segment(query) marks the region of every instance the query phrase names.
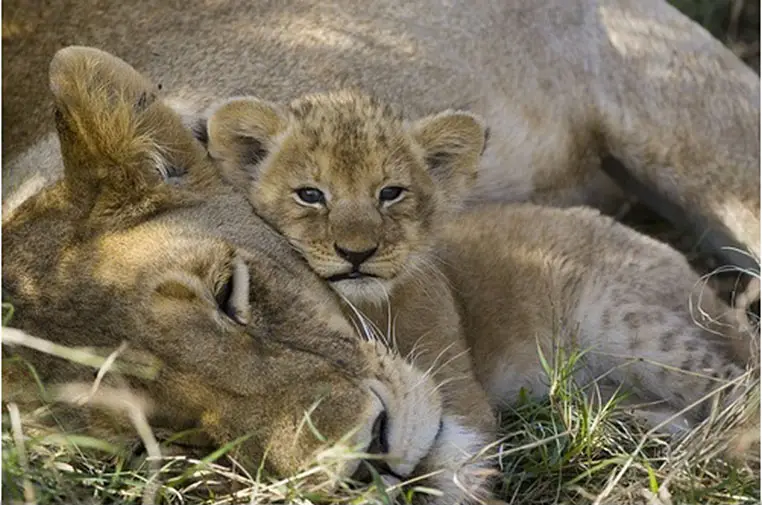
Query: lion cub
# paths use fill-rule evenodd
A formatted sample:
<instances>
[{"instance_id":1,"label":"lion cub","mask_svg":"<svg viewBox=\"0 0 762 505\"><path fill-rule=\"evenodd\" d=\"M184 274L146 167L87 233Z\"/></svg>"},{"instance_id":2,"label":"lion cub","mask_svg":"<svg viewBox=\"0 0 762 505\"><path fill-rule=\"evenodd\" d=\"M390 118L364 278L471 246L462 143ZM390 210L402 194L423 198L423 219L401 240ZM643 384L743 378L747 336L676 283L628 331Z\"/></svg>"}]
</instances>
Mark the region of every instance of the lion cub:
<instances>
[{"instance_id":1,"label":"lion cub","mask_svg":"<svg viewBox=\"0 0 762 505\"><path fill-rule=\"evenodd\" d=\"M464 195L476 177L478 163L485 144L486 130L480 120L470 113L449 111L408 123L393 109L363 94L346 91L305 97L285 107L251 98L233 99L214 111L207 121L208 150L228 178L238 187L249 188L249 198L258 213L292 243L313 269L347 302L344 308L348 316L400 355L411 359L435 380L454 421L439 428L457 435L458 447L443 448L443 461L457 461L457 454L476 454L492 441L483 434L495 434L496 420L485 391L476 378L450 286L435 264L434 238L460 206ZM475 464L473 472L457 471L468 488L477 488L486 477L478 467L490 464L486 462Z\"/></svg>"},{"instance_id":2,"label":"lion cub","mask_svg":"<svg viewBox=\"0 0 762 505\"><path fill-rule=\"evenodd\" d=\"M306 96L286 108L255 99L234 99L215 111L207 123L210 155L219 161L226 175L240 186L250 188L250 198L257 212L287 237L309 262L310 266L353 304L379 303L403 294L411 281L428 279L433 271L431 246L438 227L447 222L463 202L463 195L475 180L479 158L485 144L485 128L480 119L466 112L447 111L408 124L390 107L358 92L344 91L329 94Z\"/></svg>"},{"instance_id":3,"label":"lion cub","mask_svg":"<svg viewBox=\"0 0 762 505\"><path fill-rule=\"evenodd\" d=\"M404 356L424 356L448 397L473 398L475 408L482 396L469 386L469 367L456 359L461 349L468 349L476 377L493 409L512 402L522 386L542 395L547 391L537 353L538 343L548 357L558 344L592 349L581 376L590 381L602 376L629 387L640 399L665 401L667 412L652 412L652 420L686 421L675 412L697 401L720 382L742 375L742 361L734 350L735 339L715 336L716 331L735 336L727 321L728 308L711 293L702 293L703 329L693 322L688 300L698 279L680 253L587 208L553 209L529 205L485 205L465 213L456 212L475 179L488 132L480 119L470 113L450 110L409 122L391 108L359 93L344 91L303 97L286 107L252 98L233 99L212 110L207 122L208 150L229 179L246 189L257 212L290 240L312 266L357 311L393 340L390 344ZM698 408L686 417L694 419L707 413Z\"/></svg>"}]
</instances>

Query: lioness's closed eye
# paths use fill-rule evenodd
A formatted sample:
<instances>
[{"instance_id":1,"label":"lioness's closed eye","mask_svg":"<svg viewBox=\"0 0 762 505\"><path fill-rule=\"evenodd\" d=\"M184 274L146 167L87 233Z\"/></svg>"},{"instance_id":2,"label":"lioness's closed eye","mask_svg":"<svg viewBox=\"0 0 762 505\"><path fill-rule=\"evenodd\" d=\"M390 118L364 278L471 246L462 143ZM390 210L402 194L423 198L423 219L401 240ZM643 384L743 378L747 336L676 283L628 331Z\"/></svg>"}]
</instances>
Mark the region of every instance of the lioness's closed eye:
<instances>
[{"instance_id":1,"label":"lioness's closed eye","mask_svg":"<svg viewBox=\"0 0 762 505\"><path fill-rule=\"evenodd\" d=\"M395 110L355 90L306 96L285 107L254 98L237 98L217 108L208 120L208 149L229 177L248 190L256 211L286 236L305 257L313 269L353 302L381 300L394 288L396 282L426 267L432 236L460 205L475 179L479 158L484 148L487 130L479 118L467 112L450 110L409 122Z\"/></svg>"}]
</instances>

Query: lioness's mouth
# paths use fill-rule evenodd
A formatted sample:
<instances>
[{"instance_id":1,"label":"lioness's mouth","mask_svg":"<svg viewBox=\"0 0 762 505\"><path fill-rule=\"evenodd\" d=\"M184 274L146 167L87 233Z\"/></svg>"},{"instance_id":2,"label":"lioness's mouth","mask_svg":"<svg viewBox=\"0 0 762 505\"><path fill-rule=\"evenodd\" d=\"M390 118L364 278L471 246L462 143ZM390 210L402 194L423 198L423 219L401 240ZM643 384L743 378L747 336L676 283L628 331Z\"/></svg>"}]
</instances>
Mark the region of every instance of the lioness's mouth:
<instances>
[{"instance_id":1,"label":"lioness's mouth","mask_svg":"<svg viewBox=\"0 0 762 505\"><path fill-rule=\"evenodd\" d=\"M371 274L365 273L358 271L353 271L349 272L332 275L326 279L330 282L335 282L345 280L351 280L365 278L377 278L378 276Z\"/></svg>"}]
</instances>

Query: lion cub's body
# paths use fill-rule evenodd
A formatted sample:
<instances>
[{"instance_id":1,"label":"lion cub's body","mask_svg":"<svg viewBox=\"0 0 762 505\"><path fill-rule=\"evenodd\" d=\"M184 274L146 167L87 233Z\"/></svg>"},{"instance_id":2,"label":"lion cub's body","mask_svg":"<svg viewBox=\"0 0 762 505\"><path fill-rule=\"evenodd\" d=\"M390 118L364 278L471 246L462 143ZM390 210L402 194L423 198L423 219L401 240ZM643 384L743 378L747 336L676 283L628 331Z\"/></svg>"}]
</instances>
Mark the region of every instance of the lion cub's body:
<instances>
[{"instance_id":1,"label":"lion cub's body","mask_svg":"<svg viewBox=\"0 0 762 505\"><path fill-rule=\"evenodd\" d=\"M454 213L473 182L485 131L478 118L451 110L406 123L383 105L355 91L306 96L285 107L255 99L234 98L211 111L208 121L209 150L228 177L247 190L254 209L284 235L318 273L346 298L348 314L366 317L404 355L441 358L437 373L453 378L452 353L468 347L476 374L494 409L513 402L522 387L541 395L547 392L537 347L551 357L557 345L589 351L580 377L588 381L607 375L606 382L623 383L643 400L664 400L670 414L700 399L716 381L738 376L742 371L733 352L733 328L721 324L728 308L708 292L702 295L701 308L712 322L703 330L694 321L688 305L698 279L681 254L661 243L637 233L589 208L556 209L528 204L487 204L460 214ZM361 263L353 264L342 251L348 243L368 253ZM305 203L299 196L305 187L324 195L320 201ZM383 199L383 188L404 187L400 197L390 202ZM459 380L442 387L469 397L469 388ZM708 327L713 325L729 336L717 338ZM689 412L688 418L700 418L704 410ZM371 268L378 261L384 268Z\"/></svg>"},{"instance_id":2,"label":"lion cub's body","mask_svg":"<svg viewBox=\"0 0 762 505\"><path fill-rule=\"evenodd\" d=\"M529 205L489 206L456 218L439 236L437 251L438 262L456 297L464 331L474 361L477 375L495 406L514 400L522 386L539 395L546 392L546 378L538 357L538 344L546 356L552 356L555 345L570 349L590 350L580 376L584 383L607 374L604 383L623 384L643 400L666 400L669 407L683 408L703 395L715 385L709 377L736 378L743 362L742 349L749 343L733 332L726 306L698 284L698 279L681 254L666 245L635 232L592 209L579 207L564 210ZM628 366L621 365L629 360L638 360ZM704 414L687 414L694 419Z\"/></svg>"}]
</instances>

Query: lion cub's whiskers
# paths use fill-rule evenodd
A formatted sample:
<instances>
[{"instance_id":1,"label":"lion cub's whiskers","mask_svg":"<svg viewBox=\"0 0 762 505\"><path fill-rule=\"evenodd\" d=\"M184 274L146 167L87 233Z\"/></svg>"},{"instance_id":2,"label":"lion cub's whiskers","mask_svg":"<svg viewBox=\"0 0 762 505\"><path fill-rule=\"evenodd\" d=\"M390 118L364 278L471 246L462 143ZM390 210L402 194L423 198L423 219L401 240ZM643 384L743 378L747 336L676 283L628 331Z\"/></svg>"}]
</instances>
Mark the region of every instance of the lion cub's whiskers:
<instances>
[{"instance_id":1,"label":"lion cub's whiskers","mask_svg":"<svg viewBox=\"0 0 762 505\"><path fill-rule=\"evenodd\" d=\"M406 276L412 284L423 292L425 297L429 299L433 299L437 296L429 290L431 290L430 282L428 282L426 270L417 263L424 261L422 260L418 260L405 263L401 265L402 275Z\"/></svg>"},{"instance_id":2,"label":"lion cub's whiskers","mask_svg":"<svg viewBox=\"0 0 762 505\"><path fill-rule=\"evenodd\" d=\"M375 340L374 332L370 321L347 297L342 294L337 292L341 298L353 312L356 318L350 318L359 335L363 336L367 340ZM362 326L361 330L358 326L358 322Z\"/></svg>"},{"instance_id":3,"label":"lion cub's whiskers","mask_svg":"<svg viewBox=\"0 0 762 505\"><path fill-rule=\"evenodd\" d=\"M354 304L345 296L339 293L339 295L342 299L352 311L355 317L349 317L359 335L363 336L367 340L377 341L390 351L396 352L396 347L393 341L394 339L393 334L385 333L368 317ZM358 322L362 327L358 327Z\"/></svg>"},{"instance_id":4,"label":"lion cub's whiskers","mask_svg":"<svg viewBox=\"0 0 762 505\"><path fill-rule=\"evenodd\" d=\"M386 334L387 344L396 349L397 347L395 327L396 316L392 317L392 307L391 298L388 290L384 283L377 279L372 279L377 285L379 290L383 292L384 296L383 302L384 301L387 311L387 330Z\"/></svg>"}]
</instances>

